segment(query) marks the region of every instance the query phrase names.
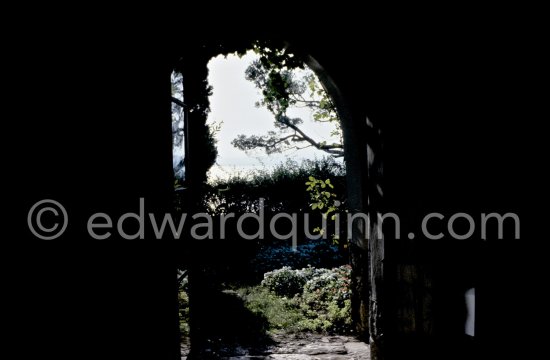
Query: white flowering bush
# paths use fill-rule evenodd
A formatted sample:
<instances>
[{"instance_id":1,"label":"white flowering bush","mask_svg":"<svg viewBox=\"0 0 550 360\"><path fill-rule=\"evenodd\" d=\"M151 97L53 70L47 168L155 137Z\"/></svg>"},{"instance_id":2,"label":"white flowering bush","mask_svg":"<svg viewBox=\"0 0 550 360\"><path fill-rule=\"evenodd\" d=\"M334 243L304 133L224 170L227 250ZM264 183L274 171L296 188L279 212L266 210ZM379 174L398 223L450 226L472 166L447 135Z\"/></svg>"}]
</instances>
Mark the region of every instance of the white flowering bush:
<instances>
[{"instance_id":1,"label":"white flowering bush","mask_svg":"<svg viewBox=\"0 0 550 360\"><path fill-rule=\"evenodd\" d=\"M342 266L334 269L318 269L323 270L306 282L300 301L300 305L307 318L316 323L319 330L328 331L338 333L348 333L352 331L351 314L350 283L351 275L351 266Z\"/></svg>"},{"instance_id":2,"label":"white flowering bush","mask_svg":"<svg viewBox=\"0 0 550 360\"><path fill-rule=\"evenodd\" d=\"M321 268L317 268L310 266L303 268L295 271L306 280L306 284L303 285L305 285L310 281L316 278L324 276L331 273L332 269Z\"/></svg>"},{"instance_id":3,"label":"white flowering bush","mask_svg":"<svg viewBox=\"0 0 550 360\"><path fill-rule=\"evenodd\" d=\"M270 291L275 296L283 297L285 304L284 308L293 314L293 322L289 322L287 330L298 331L312 331L336 333L352 333L350 289L351 268L348 264L333 269L329 269L309 267L296 270L286 267L266 273L260 287ZM256 308L263 297L256 296L255 301ZM270 307L266 300L263 308ZM280 310L276 312L278 317L282 317ZM275 327L280 328L280 320ZM269 300L273 303L273 299Z\"/></svg>"},{"instance_id":4,"label":"white flowering bush","mask_svg":"<svg viewBox=\"0 0 550 360\"><path fill-rule=\"evenodd\" d=\"M330 301L336 302L340 306L344 304L344 301L350 298L350 282L351 270L349 266L341 266L341 267L329 270L327 269L317 269L320 270L325 270L318 272L305 283L303 294L305 299L311 302L312 306L323 302Z\"/></svg>"},{"instance_id":5,"label":"white flowering bush","mask_svg":"<svg viewBox=\"0 0 550 360\"><path fill-rule=\"evenodd\" d=\"M282 296L292 297L297 294L302 292L304 286L307 280L303 275L287 266L264 274L264 279L261 283L262 286L266 287L277 295Z\"/></svg>"}]
</instances>

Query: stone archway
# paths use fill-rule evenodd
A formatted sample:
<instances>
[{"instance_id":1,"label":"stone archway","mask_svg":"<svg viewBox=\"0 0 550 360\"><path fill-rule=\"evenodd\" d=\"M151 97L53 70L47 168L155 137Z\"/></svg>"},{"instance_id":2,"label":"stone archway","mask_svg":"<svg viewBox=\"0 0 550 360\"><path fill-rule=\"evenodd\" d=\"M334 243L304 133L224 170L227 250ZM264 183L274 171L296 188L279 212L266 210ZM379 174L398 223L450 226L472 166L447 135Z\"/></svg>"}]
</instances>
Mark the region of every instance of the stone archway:
<instances>
[{"instance_id":1,"label":"stone archway","mask_svg":"<svg viewBox=\"0 0 550 360\"><path fill-rule=\"evenodd\" d=\"M349 96L350 89L343 89L337 79L333 77L330 71L324 68L314 55L314 49L310 49L301 42L280 42L303 58L305 63L314 71L329 94L335 102L342 124L346 165L349 208L353 212L364 213L375 219L378 207L381 201L381 188L380 133L366 117L364 106L358 107L355 99ZM371 221L368 225L360 220L354 222L350 247L352 258L353 275L352 286L353 292L352 313L359 337L370 342L373 350L373 358L380 359L383 355L384 318L383 295L384 273L383 269L384 251L383 239L377 237L377 221ZM204 99L204 90L207 73L206 66L211 57L227 53L246 50L252 42L214 42L199 44L194 50L188 49L189 56L182 55L183 63L179 64L185 80L186 99ZM201 142L191 137L189 145L190 157L189 165L190 187L197 186L203 179L203 174L193 173L193 167L199 168L197 159L193 159L193 151L200 152ZM205 122L205 114L199 110L189 114L190 133ZM201 341L201 328L205 326L197 319L191 318L191 327L197 336L192 335L192 343ZM202 301L191 302L191 312L200 313ZM190 271L190 281L198 287L192 291L201 292L198 280L192 281L192 271ZM192 100L187 104L191 107L195 106ZM365 241L371 235L371 241Z\"/></svg>"}]
</instances>

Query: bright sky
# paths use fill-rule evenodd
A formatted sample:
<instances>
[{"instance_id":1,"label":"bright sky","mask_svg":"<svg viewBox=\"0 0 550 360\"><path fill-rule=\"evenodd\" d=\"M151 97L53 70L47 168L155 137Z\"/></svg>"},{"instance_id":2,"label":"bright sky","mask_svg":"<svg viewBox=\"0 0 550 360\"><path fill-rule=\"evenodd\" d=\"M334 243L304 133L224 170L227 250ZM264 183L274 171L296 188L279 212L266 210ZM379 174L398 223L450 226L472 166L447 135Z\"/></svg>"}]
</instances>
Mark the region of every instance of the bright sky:
<instances>
[{"instance_id":1,"label":"bright sky","mask_svg":"<svg viewBox=\"0 0 550 360\"><path fill-rule=\"evenodd\" d=\"M234 147L230 142L240 134L251 135L264 135L270 130L274 130L273 121L273 116L266 108L255 108L255 102L262 98L260 90L255 87L253 83L245 79L245 69L257 56L253 52L249 52L241 58L235 55L230 55L226 58L219 56L211 60L208 65L209 71L208 81L213 88L213 93L210 99L211 112L208 119L208 124L219 124L223 122L217 135L218 145L218 153L217 164L212 167L209 174L209 178L224 177L236 172L244 172L254 169L269 168L276 164L283 162L290 157L295 160L320 158L327 155L325 152L311 148L287 151L280 154L266 155L264 150L255 150L247 153ZM334 126L329 124L323 124L313 121L310 110L301 108L289 110L288 115L292 117L300 117L305 121L301 126L302 130L317 141L338 142L338 138L329 136Z\"/></svg>"}]
</instances>

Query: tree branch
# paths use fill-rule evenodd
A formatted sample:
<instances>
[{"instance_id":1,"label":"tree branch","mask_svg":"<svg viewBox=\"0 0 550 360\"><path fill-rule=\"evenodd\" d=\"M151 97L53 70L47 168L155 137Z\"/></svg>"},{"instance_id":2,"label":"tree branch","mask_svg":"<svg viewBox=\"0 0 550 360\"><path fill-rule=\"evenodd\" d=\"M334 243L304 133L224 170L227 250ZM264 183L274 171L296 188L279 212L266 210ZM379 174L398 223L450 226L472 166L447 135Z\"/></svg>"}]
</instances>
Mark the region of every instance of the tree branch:
<instances>
[{"instance_id":1,"label":"tree branch","mask_svg":"<svg viewBox=\"0 0 550 360\"><path fill-rule=\"evenodd\" d=\"M172 96L171 99L172 102L181 107L186 108L187 108L187 105L182 101Z\"/></svg>"},{"instance_id":2,"label":"tree branch","mask_svg":"<svg viewBox=\"0 0 550 360\"><path fill-rule=\"evenodd\" d=\"M266 144L266 147L268 147L272 148L284 141L295 137L295 135L293 134L280 139L270 144Z\"/></svg>"},{"instance_id":3,"label":"tree branch","mask_svg":"<svg viewBox=\"0 0 550 360\"><path fill-rule=\"evenodd\" d=\"M298 127L287 120L278 120L278 121L292 129L299 134L302 139L308 142L312 145L318 149L334 155L343 155L343 150L333 150L336 149L343 149L343 146L340 144L336 144L330 145L322 144L316 141L307 135Z\"/></svg>"},{"instance_id":4,"label":"tree branch","mask_svg":"<svg viewBox=\"0 0 550 360\"><path fill-rule=\"evenodd\" d=\"M181 286L181 284L183 280L187 275L188 270L183 270L181 275L178 277L177 281Z\"/></svg>"}]
</instances>

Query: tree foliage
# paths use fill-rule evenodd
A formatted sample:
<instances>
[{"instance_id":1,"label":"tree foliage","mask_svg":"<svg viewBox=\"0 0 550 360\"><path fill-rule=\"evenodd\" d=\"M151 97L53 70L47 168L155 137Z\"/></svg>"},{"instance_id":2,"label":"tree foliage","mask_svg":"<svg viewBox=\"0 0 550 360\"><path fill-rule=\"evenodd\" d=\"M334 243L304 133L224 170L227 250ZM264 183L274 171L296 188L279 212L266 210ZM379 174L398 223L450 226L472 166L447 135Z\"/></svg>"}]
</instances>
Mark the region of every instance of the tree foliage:
<instances>
[{"instance_id":1,"label":"tree foliage","mask_svg":"<svg viewBox=\"0 0 550 360\"><path fill-rule=\"evenodd\" d=\"M264 135L240 135L231 142L236 147L244 151L261 148L265 150L267 154L278 153L291 149L301 149L309 147L314 147L336 157L343 156L340 121L334 103L326 92L313 72L305 66L299 58L283 50L271 49L256 43L254 50L261 57L251 63L245 72L246 79L254 83L256 87L262 91L262 99L256 103L256 107L264 107L274 115L274 122L275 130L271 131ZM316 140L301 129L303 122L302 118L293 118L288 115L288 110L294 107L304 107L311 110L313 119L318 122L329 123L335 127L331 134L340 137L340 141L332 143Z\"/></svg>"}]
</instances>

